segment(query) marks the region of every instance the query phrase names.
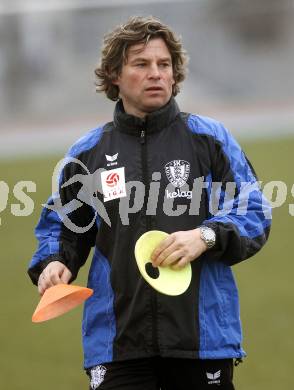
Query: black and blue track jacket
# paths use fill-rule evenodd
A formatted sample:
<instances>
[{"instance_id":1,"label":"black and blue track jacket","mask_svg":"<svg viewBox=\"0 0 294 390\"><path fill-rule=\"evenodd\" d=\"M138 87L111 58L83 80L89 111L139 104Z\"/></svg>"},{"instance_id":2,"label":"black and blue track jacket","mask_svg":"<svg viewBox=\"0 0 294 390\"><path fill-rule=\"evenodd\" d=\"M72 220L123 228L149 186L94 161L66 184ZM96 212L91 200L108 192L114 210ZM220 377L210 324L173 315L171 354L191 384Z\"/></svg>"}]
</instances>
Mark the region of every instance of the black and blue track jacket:
<instances>
[{"instance_id":1,"label":"black and blue track jacket","mask_svg":"<svg viewBox=\"0 0 294 390\"><path fill-rule=\"evenodd\" d=\"M271 222L270 209L259 188L254 170L238 144L221 123L207 117L181 113L173 97L167 105L142 119L126 114L120 100L116 106L113 121L90 132L74 144L67 156L68 160L60 173L59 192L52 195L43 211L35 232L40 244L31 261L28 273L36 285L39 275L49 262L58 260L67 265L75 278L80 268L87 260L91 247L96 246L87 283L95 292L85 303L82 329L85 360L85 368L112 361L160 355L166 357L212 359L239 358L245 354L241 346L242 337L240 322L238 295L231 266L252 256L261 249L268 237ZM192 229L205 224L216 231L216 245L192 263L192 280L187 292L178 296L166 296L151 288L140 275L134 256L135 242L145 231L160 230L168 233ZM232 198L226 197L225 183L236 183ZM200 194L193 193L199 183L206 183ZM99 200L103 207L98 215L95 207ZM59 198L62 207L53 208Z\"/></svg>"}]
</instances>

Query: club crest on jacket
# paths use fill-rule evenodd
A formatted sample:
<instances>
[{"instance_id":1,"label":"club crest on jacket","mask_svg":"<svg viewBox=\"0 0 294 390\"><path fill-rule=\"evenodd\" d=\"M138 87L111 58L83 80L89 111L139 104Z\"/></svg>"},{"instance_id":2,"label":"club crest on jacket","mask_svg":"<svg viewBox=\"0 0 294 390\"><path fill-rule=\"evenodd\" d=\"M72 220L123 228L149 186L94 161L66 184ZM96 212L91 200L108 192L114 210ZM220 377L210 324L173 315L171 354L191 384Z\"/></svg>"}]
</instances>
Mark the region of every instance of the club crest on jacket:
<instances>
[{"instance_id":1,"label":"club crest on jacket","mask_svg":"<svg viewBox=\"0 0 294 390\"><path fill-rule=\"evenodd\" d=\"M175 160L171 161L165 165L165 170L167 177L171 184L177 188L179 188L183 186L186 182L189 176L190 170L190 163L184 160Z\"/></svg>"}]
</instances>

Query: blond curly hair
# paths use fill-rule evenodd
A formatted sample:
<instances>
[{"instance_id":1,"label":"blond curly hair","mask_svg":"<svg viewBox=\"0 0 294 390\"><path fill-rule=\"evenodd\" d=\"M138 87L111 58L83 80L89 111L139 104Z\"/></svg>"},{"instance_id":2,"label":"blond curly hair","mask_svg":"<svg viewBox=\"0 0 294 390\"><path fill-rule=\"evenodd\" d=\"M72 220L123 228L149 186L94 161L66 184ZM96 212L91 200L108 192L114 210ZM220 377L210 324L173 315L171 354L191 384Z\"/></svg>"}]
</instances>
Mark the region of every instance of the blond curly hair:
<instances>
[{"instance_id":1,"label":"blond curly hair","mask_svg":"<svg viewBox=\"0 0 294 390\"><path fill-rule=\"evenodd\" d=\"M113 80L117 79L121 72L123 63L127 63L127 54L130 46L140 43L147 44L150 39L161 37L164 40L170 53L172 59L173 75L175 82L172 91L173 96L176 96L179 91L179 83L185 79L186 73L186 67L188 59L187 55L182 46L181 41L168 26L164 24L158 19L152 16L146 17L140 17L136 16L131 18L124 24L118 26L111 32L105 35L102 48L100 62L98 66L95 70L96 79L95 83L97 92L105 92L108 98L114 101L119 100L119 90L118 86L113 84Z\"/></svg>"}]
</instances>

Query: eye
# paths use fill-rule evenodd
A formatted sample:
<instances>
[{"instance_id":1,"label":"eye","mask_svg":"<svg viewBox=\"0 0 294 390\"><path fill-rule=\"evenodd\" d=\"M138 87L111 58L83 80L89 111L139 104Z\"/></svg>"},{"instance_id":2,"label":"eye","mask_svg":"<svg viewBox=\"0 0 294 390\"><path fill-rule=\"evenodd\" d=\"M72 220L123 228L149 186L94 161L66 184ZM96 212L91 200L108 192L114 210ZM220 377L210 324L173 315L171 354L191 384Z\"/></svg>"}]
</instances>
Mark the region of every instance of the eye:
<instances>
[{"instance_id":1,"label":"eye","mask_svg":"<svg viewBox=\"0 0 294 390\"><path fill-rule=\"evenodd\" d=\"M141 67L143 67L147 64L143 63L138 63L134 66Z\"/></svg>"},{"instance_id":2,"label":"eye","mask_svg":"<svg viewBox=\"0 0 294 390\"><path fill-rule=\"evenodd\" d=\"M166 62L164 63L159 64L159 66L163 68L167 68L171 66L170 63Z\"/></svg>"}]
</instances>

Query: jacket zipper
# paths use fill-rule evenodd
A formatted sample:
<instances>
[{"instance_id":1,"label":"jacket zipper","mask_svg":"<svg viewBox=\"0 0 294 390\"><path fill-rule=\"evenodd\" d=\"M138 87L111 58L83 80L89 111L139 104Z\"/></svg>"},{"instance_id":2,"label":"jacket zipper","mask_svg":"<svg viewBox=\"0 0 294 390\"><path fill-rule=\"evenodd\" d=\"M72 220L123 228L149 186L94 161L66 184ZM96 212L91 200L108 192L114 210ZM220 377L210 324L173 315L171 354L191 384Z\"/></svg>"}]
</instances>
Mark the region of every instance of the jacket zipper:
<instances>
[{"instance_id":1,"label":"jacket zipper","mask_svg":"<svg viewBox=\"0 0 294 390\"><path fill-rule=\"evenodd\" d=\"M146 130L142 129L140 135L141 150L142 166L142 173L143 183L145 187L145 194L144 201L143 210L145 214L146 226L146 231L151 230L151 217L148 215L146 215L147 209L147 202L148 198L149 188L147 188L148 184L148 177L147 154ZM156 352L158 352L159 348L157 334L158 329L157 328L157 298L156 291L151 287L151 299L152 321L152 336L153 346Z\"/></svg>"}]
</instances>

